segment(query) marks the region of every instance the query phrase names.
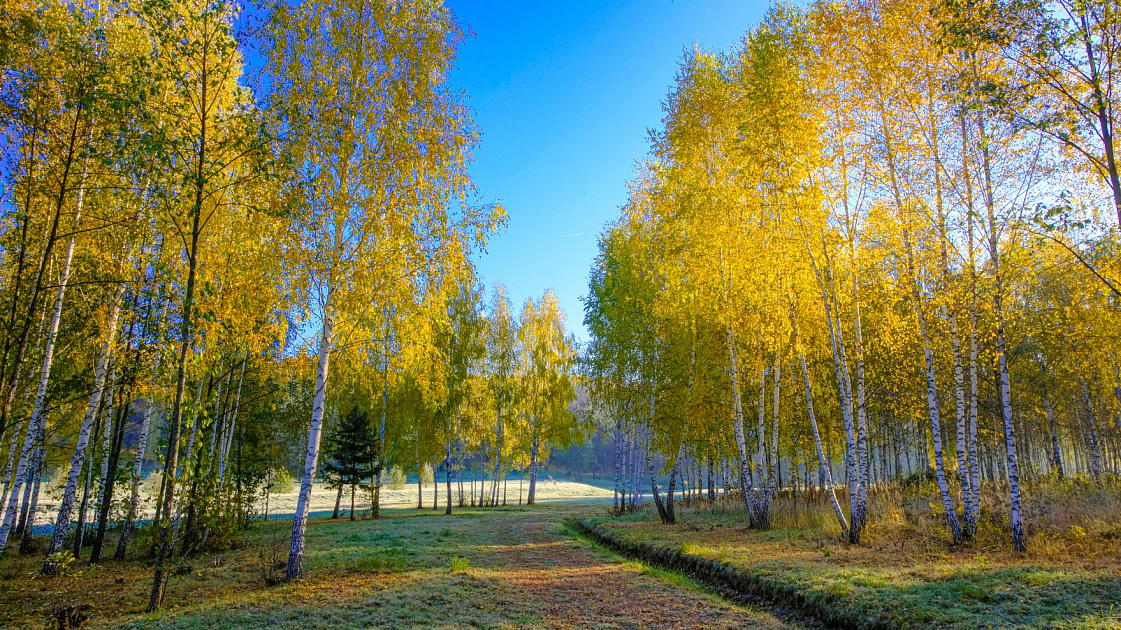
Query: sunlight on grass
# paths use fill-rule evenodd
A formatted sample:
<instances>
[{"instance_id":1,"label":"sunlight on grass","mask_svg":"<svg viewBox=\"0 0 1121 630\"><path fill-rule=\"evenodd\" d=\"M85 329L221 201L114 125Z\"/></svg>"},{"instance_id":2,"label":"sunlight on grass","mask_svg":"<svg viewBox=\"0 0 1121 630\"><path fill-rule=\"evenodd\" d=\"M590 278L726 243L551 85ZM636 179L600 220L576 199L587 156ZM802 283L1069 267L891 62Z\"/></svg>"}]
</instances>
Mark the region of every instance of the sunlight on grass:
<instances>
[{"instance_id":1,"label":"sunlight on grass","mask_svg":"<svg viewBox=\"0 0 1121 630\"><path fill-rule=\"evenodd\" d=\"M450 559L450 572L465 572L469 567L469 559L454 555Z\"/></svg>"},{"instance_id":2,"label":"sunlight on grass","mask_svg":"<svg viewBox=\"0 0 1121 630\"><path fill-rule=\"evenodd\" d=\"M927 487L908 495L893 492L872 498L879 505L894 507L875 512L862 545L851 545L839 540L829 504L800 501L796 509L786 500L778 500L775 511L784 523L762 533L750 530L741 504L678 506L676 526L664 526L649 507L623 517L597 516L584 521L598 534L637 548L656 549L719 562L759 587L797 600L840 623L860 619L902 628L995 626L1084 628L1121 627L1121 619L1113 611L1121 596L1121 551L1115 543L1117 527L1106 525L1073 526L1061 507L1067 503L1078 512L1088 491L1099 509L1110 513L1119 505L1102 491L1068 484L1061 487L1033 488L1036 515L1027 554L1015 554L1008 545L1006 529L992 515L985 521L976 541L955 547L949 542L942 517L929 507ZM646 572L650 564L636 563Z\"/></svg>"}]
</instances>

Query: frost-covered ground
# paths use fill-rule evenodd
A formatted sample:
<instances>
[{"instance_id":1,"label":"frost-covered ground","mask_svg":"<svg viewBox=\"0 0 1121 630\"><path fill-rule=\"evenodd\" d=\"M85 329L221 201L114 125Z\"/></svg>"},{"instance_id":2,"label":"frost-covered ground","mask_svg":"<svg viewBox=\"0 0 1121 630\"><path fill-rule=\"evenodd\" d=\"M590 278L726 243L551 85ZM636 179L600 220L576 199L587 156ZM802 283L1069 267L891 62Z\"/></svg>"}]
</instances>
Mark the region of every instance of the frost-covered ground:
<instances>
[{"instance_id":1,"label":"frost-covered ground","mask_svg":"<svg viewBox=\"0 0 1121 630\"><path fill-rule=\"evenodd\" d=\"M543 502L598 499L611 499L612 491L581 483L550 479L547 474L538 479L537 500ZM256 505L258 514L264 517L266 510L271 519L294 514L298 498L298 484L292 491L269 496L267 504L263 495ZM395 489L382 487L381 505L386 508L401 508L416 507L418 499L417 483L409 483ZM35 523L39 528L53 524L62 487L52 484L42 490ZM318 482L313 488L310 511L321 514L333 510L337 492ZM141 513L141 519L150 519L154 514L155 498L159 490L159 476L152 475L141 484L145 508ZM511 478L505 486L506 505L517 505L519 501L519 481ZM357 513L369 509L370 503L367 495L361 489L356 495L355 508ZM433 485L424 483L423 492L424 505L431 510L433 500ZM472 486L469 480L464 480L463 487L465 504L470 505ZM442 482L439 487L439 504L442 509L446 498L446 487ZM521 502L525 501L529 485L527 480L520 483ZM350 507L349 492L344 492L341 508L344 512ZM458 504L459 484L452 480L453 502ZM88 520L93 518L93 505L96 499L95 493L91 493ZM473 490L477 498L481 490L477 481ZM486 493L490 491L489 480L486 485ZM122 497L118 488L116 498Z\"/></svg>"}]
</instances>

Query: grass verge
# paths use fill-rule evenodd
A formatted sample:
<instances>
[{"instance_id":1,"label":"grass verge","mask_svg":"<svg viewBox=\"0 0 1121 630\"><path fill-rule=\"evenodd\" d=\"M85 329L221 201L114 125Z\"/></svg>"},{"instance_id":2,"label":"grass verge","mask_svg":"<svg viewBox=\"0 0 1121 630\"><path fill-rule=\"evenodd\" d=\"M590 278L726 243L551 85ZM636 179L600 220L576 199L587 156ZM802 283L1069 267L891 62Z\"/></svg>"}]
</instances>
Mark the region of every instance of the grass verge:
<instances>
[{"instance_id":1,"label":"grass verge","mask_svg":"<svg viewBox=\"0 0 1121 630\"><path fill-rule=\"evenodd\" d=\"M904 547L847 547L813 529L752 532L745 529L742 514L730 511L715 513L685 512L676 527L663 526L647 511L621 518L595 517L575 521L571 527L598 544L648 564L687 574L720 592L730 592L793 609L828 626L840 628L977 628L982 627L1121 628L1121 575L1117 565L1099 556L1091 566L1083 566L1078 558L1068 558L1066 562L1036 562L1032 557L1012 559L994 554L995 563L973 549L947 550L935 544L911 542L914 547L909 555Z\"/></svg>"}]
</instances>

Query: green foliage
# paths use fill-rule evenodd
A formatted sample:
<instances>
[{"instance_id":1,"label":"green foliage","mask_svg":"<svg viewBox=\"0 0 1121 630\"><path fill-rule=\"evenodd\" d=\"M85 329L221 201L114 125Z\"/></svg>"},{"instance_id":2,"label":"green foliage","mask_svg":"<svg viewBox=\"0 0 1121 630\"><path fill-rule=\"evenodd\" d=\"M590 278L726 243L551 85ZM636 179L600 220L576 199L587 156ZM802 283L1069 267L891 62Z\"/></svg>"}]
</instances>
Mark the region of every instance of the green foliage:
<instances>
[{"instance_id":1,"label":"green foliage","mask_svg":"<svg viewBox=\"0 0 1121 630\"><path fill-rule=\"evenodd\" d=\"M467 558L461 557L456 555L452 555L449 562L451 572L465 572L469 567L469 562Z\"/></svg>"},{"instance_id":2,"label":"green foliage","mask_svg":"<svg viewBox=\"0 0 1121 630\"><path fill-rule=\"evenodd\" d=\"M76 559L73 554L68 550L64 550L47 556L43 563L52 565L54 574L60 576L73 577L77 577L81 575L81 571L76 571L74 565Z\"/></svg>"},{"instance_id":3,"label":"green foliage","mask_svg":"<svg viewBox=\"0 0 1121 630\"><path fill-rule=\"evenodd\" d=\"M340 486L353 487L360 485L377 474L379 453L377 436L372 429L367 412L356 407L351 409L331 431L327 436L326 459L323 464L324 473L330 486L336 488Z\"/></svg>"},{"instance_id":4,"label":"green foliage","mask_svg":"<svg viewBox=\"0 0 1121 630\"><path fill-rule=\"evenodd\" d=\"M394 466L389 469L389 473L385 476L384 480L386 487L391 490L402 490L406 487L407 481L407 476L405 470L399 466Z\"/></svg>"},{"instance_id":5,"label":"green foliage","mask_svg":"<svg viewBox=\"0 0 1121 630\"><path fill-rule=\"evenodd\" d=\"M270 494L285 494L293 491L295 487L295 480L289 471L285 468L275 468L270 470L265 486L265 490Z\"/></svg>"}]
</instances>

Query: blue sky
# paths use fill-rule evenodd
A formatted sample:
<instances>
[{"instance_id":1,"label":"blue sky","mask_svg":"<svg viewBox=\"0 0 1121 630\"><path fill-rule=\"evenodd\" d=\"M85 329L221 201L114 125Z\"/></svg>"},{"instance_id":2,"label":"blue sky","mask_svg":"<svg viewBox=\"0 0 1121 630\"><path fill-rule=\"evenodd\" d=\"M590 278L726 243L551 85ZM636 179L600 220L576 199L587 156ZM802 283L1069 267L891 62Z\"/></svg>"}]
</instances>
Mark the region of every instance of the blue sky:
<instances>
[{"instance_id":1,"label":"blue sky","mask_svg":"<svg viewBox=\"0 0 1121 630\"><path fill-rule=\"evenodd\" d=\"M769 3L756 0L732 0L518 1L446 0L460 22L469 26L475 35L463 44L451 82L465 90L484 134L471 171L483 198L502 201L510 217L506 229L492 239L486 254L477 258L478 273L489 289L496 280L504 283L517 313L527 297L537 297L552 286L579 340L586 339L581 301L600 230L626 200L626 183L649 146L647 130L658 127L662 116L661 103L671 85L683 50L695 43L712 50L727 50L766 10Z\"/></svg>"}]
</instances>

